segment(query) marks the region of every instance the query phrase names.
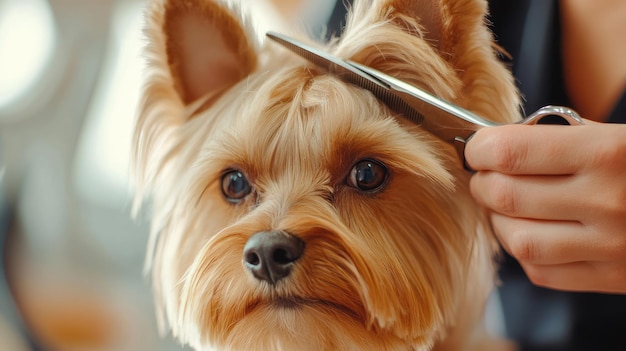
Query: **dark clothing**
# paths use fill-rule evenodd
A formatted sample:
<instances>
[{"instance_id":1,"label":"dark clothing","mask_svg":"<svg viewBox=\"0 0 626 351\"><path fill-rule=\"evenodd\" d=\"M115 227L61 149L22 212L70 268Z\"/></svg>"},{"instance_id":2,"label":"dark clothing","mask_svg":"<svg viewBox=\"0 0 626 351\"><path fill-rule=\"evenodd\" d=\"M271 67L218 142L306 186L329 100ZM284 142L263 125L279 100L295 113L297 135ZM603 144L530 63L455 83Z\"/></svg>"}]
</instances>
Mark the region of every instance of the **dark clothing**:
<instances>
[{"instance_id":1,"label":"dark clothing","mask_svg":"<svg viewBox=\"0 0 626 351\"><path fill-rule=\"evenodd\" d=\"M555 350L580 351L626 350L626 296L601 294L560 292L536 287L531 284L521 268L513 258L507 255L500 273L503 284L500 290L508 335L520 343L522 351ZM507 60L517 80L520 90L525 98L524 109L529 113L548 104L571 106L565 90L560 40L561 36L558 0L522 0L510 1L492 0L490 4L492 26L497 42L511 55L512 60ZM626 123L626 92L613 109L608 121L615 123Z\"/></svg>"},{"instance_id":2,"label":"dark clothing","mask_svg":"<svg viewBox=\"0 0 626 351\"><path fill-rule=\"evenodd\" d=\"M531 113L543 106L550 105L572 106L564 87L562 58L561 49L561 30L558 1L552 0L531 0L497 1L493 0L489 2L492 26L497 42L511 56L512 60L504 59L510 65L524 99L524 108L527 113ZM613 110L607 121L615 123L626 123L626 90Z\"/></svg>"},{"instance_id":3,"label":"dark clothing","mask_svg":"<svg viewBox=\"0 0 626 351\"><path fill-rule=\"evenodd\" d=\"M570 106L571 104L563 89L564 85L560 44L560 26L558 14L557 2L552 0L533 1L529 0L490 1L490 9L492 25L492 29L498 43L510 56L512 60L504 59L510 64L519 88L523 95L525 114L529 114L541 107L549 104L556 105Z\"/></svg>"},{"instance_id":4,"label":"dark clothing","mask_svg":"<svg viewBox=\"0 0 626 351\"><path fill-rule=\"evenodd\" d=\"M608 122L615 123L626 123L626 91L625 91L621 98L617 103L609 117Z\"/></svg>"}]
</instances>

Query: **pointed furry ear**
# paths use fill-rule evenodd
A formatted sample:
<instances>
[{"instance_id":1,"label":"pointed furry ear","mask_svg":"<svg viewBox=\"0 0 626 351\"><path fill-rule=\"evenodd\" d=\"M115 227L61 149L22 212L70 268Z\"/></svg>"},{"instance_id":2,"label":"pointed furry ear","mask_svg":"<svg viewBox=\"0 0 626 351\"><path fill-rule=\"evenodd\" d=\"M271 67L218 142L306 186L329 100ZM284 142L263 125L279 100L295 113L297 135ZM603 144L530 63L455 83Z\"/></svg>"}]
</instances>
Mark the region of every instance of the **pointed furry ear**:
<instances>
[{"instance_id":1,"label":"pointed furry ear","mask_svg":"<svg viewBox=\"0 0 626 351\"><path fill-rule=\"evenodd\" d=\"M392 8L399 13L401 13L410 18L417 20L422 31L421 36L433 45L437 46L441 38L442 27L443 25L442 0L391 0L387 2L387 6L390 10Z\"/></svg>"},{"instance_id":2,"label":"pointed furry ear","mask_svg":"<svg viewBox=\"0 0 626 351\"><path fill-rule=\"evenodd\" d=\"M355 3L349 14L345 31L336 48L336 55L356 61L404 80L495 121L505 122L519 118L519 97L511 74L498 58L498 48L494 43L493 36L486 24L488 4L485 0L362 0Z\"/></svg>"},{"instance_id":3,"label":"pointed furry ear","mask_svg":"<svg viewBox=\"0 0 626 351\"><path fill-rule=\"evenodd\" d=\"M182 101L187 104L209 93L232 86L252 72L256 68L257 59L254 44L255 38L248 35L240 20L231 13L239 9L230 9L219 3L213 1L191 0L167 0L162 9L163 13L159 25L164 37L158 39L164 40L165 54L174 85Z\"/></svg>"},{"instance_id":4,"label":"pointed furry ear","mask_svg":"<svg viewBox=\"0 0 626 351\"><path fill-rule=\"evenodd\" d=\"M146 63L145 81L134 130L131 166L135 178L136 194L135 209L137 209L143 192L147 192L163 173L172 157L172 149L176 147L177 140L176 133L189 119L189 112L201 105L207 107L224 91L237 83L253 72L257 65L258 38L244 9L238 7L236 1L200 0L151 0L146 10L146 21L144 32L148 42L144 52Z\"/></svg>"}]
</instances>

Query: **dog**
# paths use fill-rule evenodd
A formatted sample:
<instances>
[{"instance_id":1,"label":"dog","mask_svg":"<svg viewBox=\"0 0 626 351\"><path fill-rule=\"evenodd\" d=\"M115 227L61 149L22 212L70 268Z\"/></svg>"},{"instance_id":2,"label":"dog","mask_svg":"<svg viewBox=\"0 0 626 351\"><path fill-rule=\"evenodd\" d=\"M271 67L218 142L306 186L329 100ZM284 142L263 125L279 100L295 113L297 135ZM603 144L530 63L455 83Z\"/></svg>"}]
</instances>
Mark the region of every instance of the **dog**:
<instances>
[{"instance_id":1,"label":"dog","mask_svg":"<svg viewBox=\"0 0 626 351\"><path fill-rule=\"evenodd\" d=\"M234 1L188 0L152 0L147 9L145 33L147 37L145 82L133 139L133 167L136 192L135 212L147 197L151 204L151 232L147 257L161 327L195 350L500 350L508 344L485 333L483 326L485 302L496 284L498 245L484 210L473 201L469 191L469 177L453 147L406 120L366 91L318 68L276 44L261 39L264 34L255 30L254 17ZM519 117L519 98L510 71L497 59L500 54L486 23L487 3L482 0L357 0L349 12L343 35L321 45L299 32L285 33L318 46L335 56L378 69L492 120L509 123Z\"/></svg>"}]
</instances>

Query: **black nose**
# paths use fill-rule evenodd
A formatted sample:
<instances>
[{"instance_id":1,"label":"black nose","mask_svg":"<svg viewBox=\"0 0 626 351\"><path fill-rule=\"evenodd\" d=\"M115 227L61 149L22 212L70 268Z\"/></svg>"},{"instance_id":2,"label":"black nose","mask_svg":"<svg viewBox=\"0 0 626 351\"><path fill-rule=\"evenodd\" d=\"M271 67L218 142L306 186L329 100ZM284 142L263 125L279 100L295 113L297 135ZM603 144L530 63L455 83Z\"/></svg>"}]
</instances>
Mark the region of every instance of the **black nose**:
<instances>
[{"instance_id":1,"label":"black nose","mask_svg":"<svg viewBox=\"0 0 626 351\"><path fill-rule=\"evenodd\" d=\"M269 283L274 284L281 279L287 277L290 273L295 262L301 257L304 250L304 242L300 239L292 235L279 231L273 231L271 232L259 232L250 237L244 248L243 257L244 264L253 274L257 279L266 281Z\"/></svg>"}]
</instances>

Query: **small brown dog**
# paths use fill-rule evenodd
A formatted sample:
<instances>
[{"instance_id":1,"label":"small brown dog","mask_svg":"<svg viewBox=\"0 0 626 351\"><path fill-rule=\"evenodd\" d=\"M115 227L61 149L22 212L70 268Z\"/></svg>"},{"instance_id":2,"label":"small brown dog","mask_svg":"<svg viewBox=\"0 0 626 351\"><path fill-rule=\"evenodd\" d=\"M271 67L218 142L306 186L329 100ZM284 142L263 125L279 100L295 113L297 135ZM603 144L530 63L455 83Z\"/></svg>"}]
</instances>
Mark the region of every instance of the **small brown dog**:
<instances>
[{"instance_id":1,"label":"small brown dog","mask_svg":"<svg viewBox=\"0 0 626 351\"><path fill-rule=\"evenodd\" d=\"M453 148L397 115L364 90L316 69L311 64L273 43L260 44L250 20L232 1L186 0L154 0L147 9L148 73L134 140L134 160L139 200L150 194L153 204L153 221L148 260L161 319L182 342L200 350L489 350L503 346L485 335L482 326L484 304L494 285L497 247L484 212L469 195L468 178ZM487 5L485 0L382 0L356 2L350 13L344 36L323 48L334 55L378 69L501 123L518 115L518 99L511 75L500 62L485 21Z\"/></svg>"}]
</instances>

